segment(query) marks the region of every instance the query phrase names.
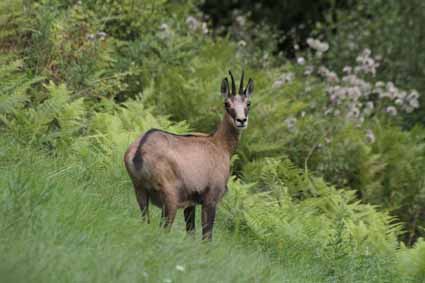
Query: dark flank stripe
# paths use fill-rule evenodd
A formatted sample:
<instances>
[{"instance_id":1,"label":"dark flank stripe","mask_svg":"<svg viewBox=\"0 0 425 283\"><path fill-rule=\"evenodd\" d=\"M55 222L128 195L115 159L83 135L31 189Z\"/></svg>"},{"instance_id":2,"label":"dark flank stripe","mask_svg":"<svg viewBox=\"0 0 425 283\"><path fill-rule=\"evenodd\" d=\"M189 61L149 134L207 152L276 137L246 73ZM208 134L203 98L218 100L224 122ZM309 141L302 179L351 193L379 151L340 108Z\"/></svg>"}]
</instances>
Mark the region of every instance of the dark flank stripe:
<instances>
[{"instance_id":1,"label":"dark flank stripe","mask_svg":"<svg viewBox=\"0 0 425 283\"><path fill-rule=\"evenodd\" d=\"M146 142L148 137L154 132L158 131L158 129L150 129L144 134L140 141L136 151L133 159L133 163L135 167L136 170L138 170L142 167L143 163L143 159L141 153L141 148Z\"/></svg>"}]
</instances>

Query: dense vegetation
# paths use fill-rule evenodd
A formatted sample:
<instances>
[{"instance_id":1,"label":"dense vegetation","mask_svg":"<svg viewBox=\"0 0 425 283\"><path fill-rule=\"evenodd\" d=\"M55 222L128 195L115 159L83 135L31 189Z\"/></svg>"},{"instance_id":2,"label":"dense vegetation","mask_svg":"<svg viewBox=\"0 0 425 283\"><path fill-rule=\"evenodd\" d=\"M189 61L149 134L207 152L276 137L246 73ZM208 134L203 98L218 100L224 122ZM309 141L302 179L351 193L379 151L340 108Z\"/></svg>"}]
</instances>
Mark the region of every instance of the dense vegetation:
<instances>
[{"instance_id":1,"label":"dense vegetation","mask_svg":"<svg viewBox=\"0 0 425 283\"><path fill-rule=\"evenodd\" d=\"M425 15L425 2L420 0L401 1L395 0L303 0L269 1L235 0L231 1L221 0L204 0L201 7L211 20L212 24L217 27L217 32L221 34L224 30L230 32L234 38L242 38L248 35L253 37L264 37L257 31L264 29L273 30L273 36L264 36L267 41L275 40L274 53L283 52L287 57L294 58L300 49L307 47L306 39L314 34L330 43L331 48L325 57L328 63L334 67L341 69L349 62L355 60L356 56L366 47L371 49L381 57L380 79L392 81L399 85L417 89L421 93L425 92L424 43L424 32L423 27ZM425 124L424 102L419 111L405 117L405 126L411 126L417 122ZM256 23L244 33L240 33L240 26L241 18L243 23L248 19Z\"/></svg>"},{"instance_id":2,"label":"dense vegetation","mask_svg":"<svg viewBox=\"0 0 425 283\"><path fill-rule=\"evenodd\" d=\"M405 131L406 119L420 109L419 94L406 84L399 87L382 75L373 52L362 47L354 59L324 67L325 58L333 53L326 42L310 39L304 44L310 48L297 53L297 64L276 54L271 28L258 25L256 37L250 30L255 24L242 17L237 19L239 38L212 36L211 28L193 4L151 0L104 1L100 0L74 1L48 0L31 2L14 0L0 3L0 131L0 274L3 281L80 281L213 282L425 282L425 242L419 237L424 234L425 188L425 131L421 125L412 125ZM233 160L233 178L219 211L214 243L202 243L185 235L181 218L169 234L159 229L159 211L154 209L154 224L142 224L130 182L123 166L122 156L129 143L143 131L155 127L179 133L194 131L212 131L222 115L223 107L219 92L220 81L229 69L238 74L243 69L256 81L249 127Z\"/></svg>"}]
</instances>

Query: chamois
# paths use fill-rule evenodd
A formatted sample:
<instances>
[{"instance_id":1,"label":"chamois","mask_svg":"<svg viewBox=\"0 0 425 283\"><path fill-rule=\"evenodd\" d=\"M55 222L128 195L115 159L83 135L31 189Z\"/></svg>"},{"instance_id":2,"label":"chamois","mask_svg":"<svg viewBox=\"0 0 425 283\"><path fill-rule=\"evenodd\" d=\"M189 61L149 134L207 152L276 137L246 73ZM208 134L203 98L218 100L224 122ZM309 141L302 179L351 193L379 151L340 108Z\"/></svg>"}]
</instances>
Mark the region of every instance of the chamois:
<instances>
[{"instance_id":1,"label":"chamois","mask_svg":"<svg viewBox=\"0 0 425 283\"><path fill-rule=\"evenodd\" d=\"M247 87L243 88L244 71L242 73L238 95L236 92L235 82L232 74L229 70L232 83L231 91L227 77L222 80L221 87L221 94L224 98L224 116L214 133L209 134L197 134L179 135L156 129L150 129L130 145L124 157L125 165L132 181L143 218L149 222L149 201L162 209L162 218L164 227L170 228L175 218L177 209L184 208L184 217L188 234L194 232L195 226L195 204L202 204L202 239L211 240L217 205L227 190L227 184L230 172L230 160L239 142L241 131L247 127L251 96L254 88L253 80L249 79Z\"/></svg>"}]
</instances>

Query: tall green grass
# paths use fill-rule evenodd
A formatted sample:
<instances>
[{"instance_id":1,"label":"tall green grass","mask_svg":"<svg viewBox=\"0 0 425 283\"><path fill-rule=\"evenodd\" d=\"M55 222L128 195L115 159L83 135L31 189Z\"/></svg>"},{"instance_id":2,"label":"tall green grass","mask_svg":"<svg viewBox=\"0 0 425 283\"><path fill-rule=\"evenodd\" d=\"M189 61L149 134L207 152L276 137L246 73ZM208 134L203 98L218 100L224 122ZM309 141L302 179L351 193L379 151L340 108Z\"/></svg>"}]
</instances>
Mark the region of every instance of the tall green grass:
<instances>
[{"instance_id":1,"label":"tall green grass","mask_svg":"<svg viewBox=\"0 0 425 283\"><path fill-rule=\"evenodd\" d=\"M105 165L104 159L98 152L85 159L59 153L55 156L15 142L10 138L1 137L0 142L0 213L2 217L0 224L0 270L1 282L202 282L401 282L401 277L393 268L394 259L380 254L365 258L346 255L331 257L331 250L326 254L315 254L306 238L299 239L298 245L285 246L282 253L281 247L274 247L255 237L249 231L242 229L235 231L229 224L228 208L237 197L239 188L225 196L224 204L220 207L213 242L200 241L199 216L197 235L193 237L185 235L181 212L170 233L159 228L159 209L152 207L153 219L151 225L142 222L132 188L121 161L116 159L109 165ZM282 233L291 233L289 226L279 228Z\"/></svg>"},{"instance_id":2,"label":"tall green grass","mask_svg":"<svg viewBox=\"0 0 425 283\"><path fill-rule=\"evenodd\" d=\"M169 234L159 228L159 220L158 209L153 208L153 221L150 225L142 223L130 183L126 177L121 163L116 164L115 168L98 168L96 159L86 163L68 160L60 157L51 158L29 148L19 148L2 140L1 152L0 187L0 210L2 217L0 224L0 269L2 282L198 282L283 282L287 276L277 262L254 247L248 247L235 240L218 225L214 243L201 243L199 234L194 238L186 236L181 218Z\"/></svg>"}]
</instances>

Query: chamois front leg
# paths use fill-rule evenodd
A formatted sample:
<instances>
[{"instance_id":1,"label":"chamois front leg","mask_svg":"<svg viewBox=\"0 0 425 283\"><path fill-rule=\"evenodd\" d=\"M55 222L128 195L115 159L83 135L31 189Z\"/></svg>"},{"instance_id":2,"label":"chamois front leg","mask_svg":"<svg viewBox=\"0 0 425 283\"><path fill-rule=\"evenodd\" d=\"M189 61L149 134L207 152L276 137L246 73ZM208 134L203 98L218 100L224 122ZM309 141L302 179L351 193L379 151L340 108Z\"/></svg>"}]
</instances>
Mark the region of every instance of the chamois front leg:
<instances>
[{"instance_id":1,"label":"chamois front leg","mask_svg":"<svg viewBox=\"0 0 425 283\"><path fill-rule=\"evenodd\" d=\"M186 231L191 234L193 234L195 230L195 213L196 209L195 206L191 206L184 209L184 217L186 225Z\"/></svg>"},{"instance_id":2,"label":"chamois front leg","mask_svg":"<svg viewBox=\"0 0 425 283\"><path fill-rule=\"evenodd\" d=\"M148 222L147 223L151 222L150 221L149 216L149 196L146 190L143 189L142 186L138 185L139 184L134 184L135 194L136 192L136 198L140 208L142 215L143 220Z\"/></svg>"},{"instance_id":3,"label":"chamois front leg","mask_svg":"<svg viewBox=\"0 0 425 283\"><path fill-rule=\"evenodd\" d=\"M212 240L213 224L214 226L216 211L216 204L203 204L202 207L202 239L205 240Z\"/></svg>"},{"instance_id":4,"label":"chamois front leg","mask_svg":"<svg viewBox=\"0 0 425 283\"><path fill-rule=\"evenodd\" d=\"M177 211L177 205L172 200L168 200L167 198L167 200L163 202L161 218L161 226L168 230L170 230L175 218Z\"/></svg>"}]
</instances>

